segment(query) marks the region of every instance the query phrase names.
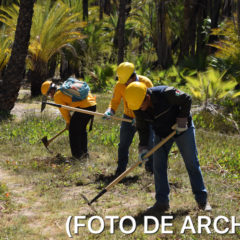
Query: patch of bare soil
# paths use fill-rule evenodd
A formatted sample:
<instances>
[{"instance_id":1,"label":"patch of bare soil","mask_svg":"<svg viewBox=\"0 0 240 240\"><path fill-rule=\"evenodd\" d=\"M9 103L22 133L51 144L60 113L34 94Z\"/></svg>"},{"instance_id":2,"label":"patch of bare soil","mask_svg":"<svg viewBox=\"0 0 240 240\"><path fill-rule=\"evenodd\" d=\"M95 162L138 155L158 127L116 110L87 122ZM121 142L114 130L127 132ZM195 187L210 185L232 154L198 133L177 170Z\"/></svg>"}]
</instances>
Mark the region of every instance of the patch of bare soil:
<instances>
[{"instance_id":1,"label":"patch of bare soil","mask_svg":"<svg viewBox=\"0 0 240 240\"><path fill-rule=\"evenodd\" d=\"M26 99L29 99L30 97L30 90L25 89L21 89L19 93L18 102L15 103L14 107L11 112L15 117L16 122L17 121L21 121L20 120L28 115L41 115L41 101L32 101L31 103L27 103L23 102L25 98ZM60 114L59 109L47 106L46 107L44 111L45 114L51 114L56 115L56 116Z\"/></svg>"},{"instance_id":2,"label":"patch of bare soil","mask_svg":"<svg viewBox=\"0 0 240 240\"><path fill-rule=\"evenodd\" d=\"M8 188L10 193L10 197L13 202L18 206L27 206L28 204L28 200L25 196L25 192L26 193L32 190L32 186L28 185L27 186L24 182L24 179L20 176L16 176L9 174L9 172L0 168L0 182L6 184ZM34 213L29 209L24 209L24 208L20 211L22 211L25 213L21 215L33 215Z\"/></svg>"}]
</instances>

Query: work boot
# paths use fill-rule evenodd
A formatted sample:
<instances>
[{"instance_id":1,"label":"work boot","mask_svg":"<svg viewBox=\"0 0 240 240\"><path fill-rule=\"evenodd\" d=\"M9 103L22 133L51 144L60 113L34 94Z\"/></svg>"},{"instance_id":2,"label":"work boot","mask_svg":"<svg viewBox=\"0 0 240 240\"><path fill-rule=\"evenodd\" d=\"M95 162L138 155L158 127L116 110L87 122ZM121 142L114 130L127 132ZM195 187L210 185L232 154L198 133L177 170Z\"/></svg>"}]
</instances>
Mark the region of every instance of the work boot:
<instances>
[{"instance_id":1,"label":"work boot","mask_svg":"<svg viewBox=\"0 0 240 240\"><path fill-rule=\"evenodd\" d=\"M89 158L89 153L87 152L85 153L83 153L79 159L80 160Z\"/></svg>"},{"instance_id":2,"label":"work boot","mask_svg":"<svg viewBox=\"0 0 240 240\"><path fill-rule=\"evenodd\" d=\"M208 203L210 202L205 202L207 203L198 203L198 207L200 210L207 211L212 211L212 208L210 204Z\"/></svg>"},{"instance_id":3,"label":"work boot","mask_svg":"<svg viewBox=\"0 0 240 240\"><path fill-rule=\"evenodd\" d=\"M160 214L165 212L169 210L170 208L169 203L164 203L156 202L153 206L148 208L145 213L147 215L152 215L152 216Z\"/></svg>"}]
</instances>

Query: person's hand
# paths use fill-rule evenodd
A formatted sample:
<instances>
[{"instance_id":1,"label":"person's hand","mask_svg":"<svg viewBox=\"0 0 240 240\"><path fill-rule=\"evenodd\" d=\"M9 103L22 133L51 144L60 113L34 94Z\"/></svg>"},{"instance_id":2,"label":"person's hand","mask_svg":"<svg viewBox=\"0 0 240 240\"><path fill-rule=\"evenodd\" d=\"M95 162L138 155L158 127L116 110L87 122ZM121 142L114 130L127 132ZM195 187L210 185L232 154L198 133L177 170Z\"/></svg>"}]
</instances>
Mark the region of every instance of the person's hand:
<instances>
[{"instance_id":1,"label":"person's hand","mask_svg":"<svg viewBox=\"0 0 240 240\"><path fill-rule=\"evenodd\" d=\"M145 154L148 152L148 148L146 147L140 147L139 150L139 161L148 161L148 158L144 158Z\"/></svg>"},{"instance_id":2,"label":"person's hand","mask_svg":"<svg viewBox=\"0 0 240 240\"><path fill-rule=\"evenodd\" d=\"M107 119L108 121L111 117L112 115L113 117L114 113L112 109L108 108L105 112L103 117L102 118L106 120Z\"/></svg>"},{"instance_id":3,"label":"person's hand","mask_svg":"<svg viewBox=\"0 0 240 240\"><path fill-rule=\"evenodd\" d=\"M132 126L136 127L136 119L134 117L131 123Z\"/></svg>"},{"instance_id":4,"label":"person's hand","mask_svg":"<svg viewBox=\"0 0 240 240\"><path fill-rule=\"evenodd\" d=\"M66 127L65 127L68 131L69 129L70 123L66 123Z\"/></svg>"},{"instance_id":5,"label":"person's hand","mask_svg":"<svg viewBox=\"0 0 240 240\"><path fill-rule=\"evenodd\" d=\"M172 129L176 130L176 133L179 134L180 134L188 129L188 125L187 127L188 122L187 118L177 118L176 125L175 123L172 127Z\"/></svg>"}]
</instances>

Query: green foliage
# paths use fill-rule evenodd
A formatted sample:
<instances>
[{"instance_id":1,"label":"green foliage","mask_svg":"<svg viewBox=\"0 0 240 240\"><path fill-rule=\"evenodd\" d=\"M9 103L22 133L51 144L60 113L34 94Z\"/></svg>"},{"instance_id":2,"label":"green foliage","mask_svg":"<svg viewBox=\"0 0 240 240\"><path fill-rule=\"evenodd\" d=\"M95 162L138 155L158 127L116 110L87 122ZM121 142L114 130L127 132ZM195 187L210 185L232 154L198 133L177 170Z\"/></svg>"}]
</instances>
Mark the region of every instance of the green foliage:
<instances>
[{"instance_id":1,"label":"green foliage","mask_svg":"<svg viewBox=\"0 0 240 240\"><path fill-rule=\"evenodd\" d=\"M91 71L87 69L87 76L85 76L85 81L89 82L91 87L91 90L94 91L99 91L106 90L113 86L115 77L116 68L117 66L115 65L108 64L104 65L95 65L93 66L93 70Z\"/></svg>"},{"instance_id":2,"label":"green foliage","mask_svg":"<svg viewBox=\"0 0 240 240\"><path fill-rule=\"evenodd\" d=\"M213 29L212 30L211 35L216 36L219 38L217 42L208 45L217 49L217 50L215 54L209 58L210 62L210 65L217 68L222 71L226 70L231 74L236 77L236 78L239 83L240 69L239 63L240 57L240 50L239 33L235 23L231 20L226 19L228 20L223 21L219 28Z\"/></svg>"},{"instance_id":3,"label":"green foliage","mask_svg":"<svg viewBox=\"0 0 240 240\"><path fill-rule=\"evenodd\" d=\"M101 62L105 62L110 58L112 51L112 45L111 41L109 41L112 37L113 31L106 32L105 29L107 29L106 24L103 25L103 23L98 21L95 19L93 20L88 22L87 26L84 28L83 32L86 37L84 40L86 46L83 50L85 59L84 60L87 67L87 69L92 69L94 65L99 64L101 64Z\"/></svg>"},{"instance_id":4,"label":"green foliage","mask_svg":"<svg viewBox=\"0 0 240 240\"><path fill-rule=\"evenodd\" d=\"M13 3L12 7L6 7L2 2L2 5L0 5L0 22L4 23L5 24L1 26L0 31L0 44L1 48L0 49L0 73L4 69L8 62L11 54L11 47L13 43L14 39L15 32L11 29L5 26L8 24L12 24L15 28L16 27L16 23L14 19L18 19L18 6L14 4Z\"/></svg>"},{"instance_id":5,"label":"green foliage","mask_svg":"<svg viewBox=\"0 0 240 240\"><path fill-rule=\"evenodd\" d=\"M69 215L76 216L80 213L90 218L93 213L79 194L84 194L88 199L92 199L113 180L112 175L117 167L117 145L119 141L119 134L120 122L95 118L93 129L88 135L90 158L85 160L68 163L60 160L67 159L71 156L67 134L61 136L48 147L54 154L49 154L40 142L31 143L22 141L23 132L14 138L7 137L12 134L13 130L25 125L30 126L24 129L26 135L31 133L30 128L42 129L38 132L40 138L47 134L51 136L63 128L63 121L50 115L42 116L37 115L25 117L21 122L11 121L1 123L0 128L1 137L0 152L0 168L4 173L1 179L7 180L5 184L0 183L0 196L6 197L6 193L10 193L5 202L0 201L0 205L4 206L5 210L1 212L0 239L51 239L66 239L66 232L64 228L60 228L55 232L56 224L64 225ZM206 131L196 128L196 137L200 162L205 182L210 193L209 200L214 209L214 215L235 216L239 211L239 178L240 162L239 135L231 136L218 133L211 130ZM107 210L110 215L122 216L131 215L138 221L137 228L134 233L127 235L127 239L146 239L146 234L143 233L143 221L142 212L154 203L154 191L153 176L145 173L144 167L137 167L122 182L117 184L93 205L97 210L99 216L105 216ZM171 214L178 216L173 219L173 233L170 239L181 239L183 235L179 233L187 213L192 217L193 221L197 222L198 211L190 188L188 175L180 153L174 145L169 158L169 179L172 190L170 194L171 202ZM114 235L109 233L109 226L107 222L106 228L97 238L102 239L126 239L125 235L116 227ZM111 94L102 93L97 95L98 99L98 111L100 112L108 106ZM138 141L136 133L136 138L131 146L129 156L129 167L137 162L137 147ZM96 239L96 236L84 228L80 230L77 239ZM185 233L184 238L188 239L199 238L208 239L209 234L196 235ZM13 207L6 205L9 200L16 210L13 214L7 214ZM159 232L149 238L163 239ZM37 216L38 225L32 225L32 219ZM215 198L220 192L223 200L219 204L219 199ZM231 234L229 239L239 239L238 235ZM212 233L212 237L218 239L218 234ZM48 231L44 232L47 218ZM93 227L98 230L98 225L94 223ZM119 109L118 114L122 114L122 109ZM124 224L124 229L130 227ZM115 227L119 222L115 221ZM33 125L28 122L33 121Z\"/></svg>"},{"instance_id":6,"label":"green foliage","mask_svg":"<svg viewBox=\"0 0 240 240\"><path fill-rule=\"evenodd\" d=\"M153 82L153 83L155 86L160 85L175 86L174 87L183 89L186 82L185 77L186 76L193 76L196 72L195 70L183 69L178 68L180 67L173 66L168 69L158 71L158 70L150 72L149 77Z\"/></svg>"},{"instance_id":7,"label":"green foliage","mask_svg":"<svg viewBox=\"0 0 240 240\"><path fill-rule=\"evenodd\" d=\"M51 57L58 52L63 48L72 48L71 43L75 41L84 37L80 30L86 24L79 21L80 13L74 13L74 9L69 8L67 5L60 1L56 1L52 6L51 0L44 1L38 0L34 7L34 15L32 21L31 35L27 60L28 66L32 71L38 69L38 72L42 73L46 73L46 65ZM15 32L18 15L19 8L17 5L13 5L10 7L1 7L2 13L0 16L0 21L4 23L8 28L9 33L13 33Z\"/></svg>"},{"instance_id":8,"label":"green foliage","mask_svg":"<svg viewBox=\"0 0 240 240\"><path fill-rule=\"evenodd\" d=\"M214 115L209 112L209 111L204 110L194 115L193 116L194 123L197 128L201 128L212 131L215 131L226 134L235 134L236 132L236 128L235 130L234 125L225 118L219 114L220 115Z\"/></svg>"},{"instance_id":9,"label":"green foliage","mask_svg":"<svg viewBox=\"0 0 240 240\"><path fill-rule=\"evenodd\" d=\"M73 9L74 12L81 12L82 10L82 2L78 0L61 0L62 2L66 4L69 8Z\"/></svg>"},{"instance_id":10,"label":"green foliage","mask_svg":"<svg viewBox=\"0 0 240 240\"><path fill-rule=\"evenodd\" d=\"M13 206L11 202L11 193L9 193L9 190L6 184L0 182L0 213L3 212L10 212L12 210Z\"/></svg>"},{"instance_id":11,"label":"green foliage","mask_svg":"<svg viewBox=\"0 0 240 240\"><path fill-rule=\"evenodd\" d=\"M236 97L236 96L233 90L237 84L236 80L232 77L229 76L229 79L225 80L224 79L226 72L222 73L218 71L211 68L210 68L205 72L198 72L196 77L192 77L186 76L185 78L187 82L187 86L191 91L194 97L200 100L200 101L206 105L205 106L209 103L207 102L215 103L219 101L221 99L227 96L229 96Z\"/></svg>"},{"instance_id":12,"label":"green foliage","mask_svg":"<svg viewBox=\"0 0 240 240\"><path fill-rule=\"evenodd\" d=\"M4 6L8 6L14 3L17 4L19 3L19 0L1 0L0 5Z\"/></svg>"},{"instance_id":13,"label":"green foliage","mask_svg":"<svg viewBox=\"0 0 240 240\"><path fill-rule=\"evenodd\" d=\"M2 200L2 197L3 199L5 193L7 193L7 186L4 184L0 183L0 200Z\"/></svg>"},{"instance_id":14,"label":"green foliage","mask_svg":"<svg viewBox=\"0 0 240 240\"><path fill-rule=\"evenodd\" d=\"M0 73L4 69L9 60L11 53L11 48L10 48L12 43L12 39L9 38L5 33L5 31L3 27L2 26L0 33L0 43L1 47L0 50Z\"/></svg>"},{"instance_id":15,"label":"green foliage","mask_svg":"<svg viewBox=\"0 0 240 240\"><path fill-rule=\"evenodd\" d=\"M4 142L13 142L15 146L16 145L19 144L24 143L32 145L40 142L40 140L43 136L47 136L48 138L57 131L61 130L62 129L58 127L56 128L57 123L61 122L62 124L62 119L58 117L51 121L46 121L46 118L44 117L40 119L38 117L29 115L24 121L18 123L14 126L12 126L12 121L4 123L4 127L0 126L1 131L0 132L0 139Z\"/></svg>"},{"instance_id":16,"label":"green foliage","mask_svg":"<svg viewBox=\"0 0 240 240\"><path fill-rule=\"evenodd\" d=\"M58 51L62 48L66 48L71 47L71 43L78 39L83 39L83 34L78 30L85 25L83 22L77 21L81 13L74 13L72 9L67 6L60 1L58 1L51 7L49 0L43 5L36 4L34 9L34 13L32 26L31 33L31 37L29 49L29 58L30 68L33 69L37 67L35 62L42 61L47 63L52 56Z\"/></svg>"}]
</instances>

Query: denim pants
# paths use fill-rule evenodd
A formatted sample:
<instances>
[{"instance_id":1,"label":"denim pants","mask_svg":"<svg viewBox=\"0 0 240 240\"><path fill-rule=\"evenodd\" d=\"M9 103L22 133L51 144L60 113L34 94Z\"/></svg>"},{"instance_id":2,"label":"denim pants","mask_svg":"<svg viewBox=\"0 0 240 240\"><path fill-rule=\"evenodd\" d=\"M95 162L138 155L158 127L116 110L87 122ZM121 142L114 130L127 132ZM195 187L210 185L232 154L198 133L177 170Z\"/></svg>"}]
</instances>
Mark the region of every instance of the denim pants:
<instances>
[{"instance_id":1,"label":"denim pants","mask_svg":"<svg viewBox=\"0 0 240 240\"><path fill-rule=\"evenodd\" d=\"M175 141L182 156L189 176L192 189L195 199L199 203L206 203L207 199L207 191L204 185L203 179L199 163L198 156L195 139L195 130L194 126L190 126L188 130L183 133L179 136L172 138L154 153L153 164L154 175L156 196L156 201L160 203L169 203L169 195L170 191L167 172L168 162L168 155L171 148L174 142ZM162 139L158 136L155 136L155 144L159 143Z\"/></svg>"},{"instance_id":2,"label":"denim pants","mask_svg":"<svg viewBox=\"0 0 240 240\"><path fill-rule=\"evenodd\" d=\"M128 163L129 155L129 148L133 140L133 138L136 132L136 127L131 123L122 121L120 129L120 141L118 145L118 166L117 171L125 171ZM150 150L153 146L154 142L153 131L151 126L150 128L149 144L149 148ZM153 155L149 157L149 162L149 163L153 161ZM124 114L123 117L129 119L133 119ZM146 163L147 165L148 163L148 162Z\"/></svg>"}]
</instances>

